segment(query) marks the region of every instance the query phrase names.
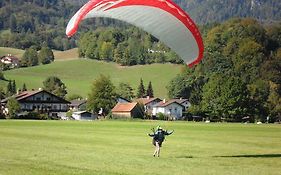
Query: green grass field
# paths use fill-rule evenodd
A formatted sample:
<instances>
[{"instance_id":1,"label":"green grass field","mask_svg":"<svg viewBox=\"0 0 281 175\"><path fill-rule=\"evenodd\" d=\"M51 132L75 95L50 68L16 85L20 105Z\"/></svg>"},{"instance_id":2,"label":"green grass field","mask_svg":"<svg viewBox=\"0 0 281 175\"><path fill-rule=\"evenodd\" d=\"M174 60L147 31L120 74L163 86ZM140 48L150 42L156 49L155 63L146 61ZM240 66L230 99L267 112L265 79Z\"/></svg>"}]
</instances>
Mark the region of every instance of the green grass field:
<instances>
[{"instance_id":1,"label":"green grass field","mask_svg":"<svg viewBox=\"0 0 281 175\"><path fill-rule=\"evenodd\" d=\"M122 67L114 63L109 63L98 61L86 59L77 59L79 60L57 61L48 65L42 65L33 67L16 69L7 71L4 72L5 78L15 80L18 88L22 87L23 83L26 83L28 89L32 88L37 89L43 86L43 81L49 76L57 76L65 83L68 90L69 94L78 94L86 97L90 90L92 83L100 74L109 75L113 83L117 86L121 82L125 82L130 84L134 89L136 91L140 81L140 78L143 78L146 89L149 81L152 81L153 90L155 95L163 98L167 96L167 91L166 87L172 78L173 78L180 72L182 67L181 65L165 64L157 64L141 66Z\"/></svg>"},{"instance_id":2,"label":"green grass field","mask_svg":"<svg viewBox=\"0 0 281 175\"><path fill-rule=\"evenodd\" d=\"M55 59L55 61L65 61L70 60L79 59L78 50L78 48L73 48L75 49L72 49L64 51L53 51Z\"/></svg>"},{"instance_id":3,"label":"green grass field","mask_svg":"<svg viewBox=\"0 0 281 175\"><path fill-rule=\"evenodd\" d=\"M17 49L4 47L0 47L0 56L9 55L7 54L12 54L14 56L21 58L24 52L24 50Z\"/></svg>"},{"instance_id":4,"label":"green grass field","mask_svg":"<svg viewBox=\"0 0 281 175\"><path fill-rule=\"evenodd\" d=\"M276 175L281 173L281 142L280 138L281 130L281 125L228 124L216 123L206 124L202 123L144 121L99 121L87 122L65 121L19 121L5 120L0 122L0 175L59 174L63 175L74 174L79 174L83 175L98 174L113 175L117 174L138 175L146 174L163 175L181 175L189 174L200 175L204 174L223 175L227 174L238 175L248 174L259 175ZM154 148L151 143L151 139L146 134L151 130L149 129L159 124L164 128L175 129L175 133L167 138L163 145L160 158L153 158L152 153Z\"/></svg>"}]
</instances>

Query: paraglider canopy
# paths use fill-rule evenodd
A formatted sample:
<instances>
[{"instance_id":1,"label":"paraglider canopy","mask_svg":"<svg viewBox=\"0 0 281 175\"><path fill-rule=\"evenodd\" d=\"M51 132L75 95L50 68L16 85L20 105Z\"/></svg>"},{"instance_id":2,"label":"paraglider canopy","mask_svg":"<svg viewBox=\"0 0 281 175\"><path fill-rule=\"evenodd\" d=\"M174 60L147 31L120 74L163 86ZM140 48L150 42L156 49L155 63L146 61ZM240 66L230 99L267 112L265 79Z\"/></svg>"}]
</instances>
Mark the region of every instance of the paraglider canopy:
<instances>
[{"instance_id":1,"label":"paraglider canopy","mask_svg":"<svg viewBox=\"0 0 281 175\"><path fill-rule=\"evenodd\" d=\"M90 0L72 17L67 26L66 33L68 37L70 37L75 34L78 28L79 24L83 19L95 17L106 17L116 19L127 22L138 27L151 34L163 42L174 51L190 66L199 63L203 56L203 52L204 48L201 36L199 31L195 24L188 15L178 6L170 0Z\"/></svg>"}]
</instances>

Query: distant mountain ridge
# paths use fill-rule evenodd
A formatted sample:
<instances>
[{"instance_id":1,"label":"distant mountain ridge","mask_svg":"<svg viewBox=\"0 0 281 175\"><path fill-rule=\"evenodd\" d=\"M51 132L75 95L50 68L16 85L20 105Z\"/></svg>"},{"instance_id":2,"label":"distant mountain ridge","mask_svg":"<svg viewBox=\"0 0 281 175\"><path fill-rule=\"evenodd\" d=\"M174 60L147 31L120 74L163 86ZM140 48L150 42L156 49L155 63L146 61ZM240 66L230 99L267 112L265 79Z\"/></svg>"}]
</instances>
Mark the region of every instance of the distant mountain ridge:
<instances>
[{"instance_id":1,"label":"distant mountain ridge","mask_svg":"<svg viewBox=\"0 0 281 175\"><path fill-rule=\"evenodd\" d=\"M196 22L196 23L203 24L215 22L222 22L234 17L251 17L263 22L268 23L281 20L281 0L172 0L184 9ZM75 3L77 5L81 5L87 2L89 0L65 0L71 3Z\"/></svg>"}]
</instances>

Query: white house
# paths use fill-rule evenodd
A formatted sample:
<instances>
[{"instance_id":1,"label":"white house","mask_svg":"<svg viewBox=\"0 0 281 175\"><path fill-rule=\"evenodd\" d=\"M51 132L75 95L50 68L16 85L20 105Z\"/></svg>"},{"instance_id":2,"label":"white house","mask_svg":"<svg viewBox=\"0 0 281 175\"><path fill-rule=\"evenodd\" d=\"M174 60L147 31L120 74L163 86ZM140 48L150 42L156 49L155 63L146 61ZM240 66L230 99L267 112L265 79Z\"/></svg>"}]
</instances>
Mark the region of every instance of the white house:
<instances>
[{"instance_id":1,"label":"white house","mask_svg":"<svg viewBox=\"0 0 281 175\"><path fill-rule=\"evenodd\" d=\"M152 114L153 106L162 101L160 100L162 99L156 98L152 98L148 96L149 97L136 99L136 101L140 104L144 105L145 112L149 114Z\"/></svg>"},{"instance_id":2,"label":"white house","mask_svg":"<svg viewBox=\"0 0 281 175\"><path fill-rule=\"evenodd\" d=\"M76 120L93 120L97 119L97 116L89 112L85 111L75 111L77 112L73 112L72 117Z\"/></svg>"},{"instance_id":3,"label":"white house","mask_svg":"<svg viewBox=\"0 0 281 175\"><path fill-rule=\"evenodd\" d=\"M166 101L164 98L164 100L160 102L153 106L153 110L152 113L155 117L158 113L162 113L164 114L172 117L172 118L177 120L182 118L182 113L185 107L177 102L178 101L174 100Z\"/></svg>"},{"instance_id":4,"label":"white house","mask_svg":"<svg viewBox=\"0 0 281 175\"><path fill-rule=\"evenodd\" d=\"M185 112L191 105L191 103L187 100L189 99L185 99L181 98L179 99L174 99L174 100L185 107L184 110Z\"/></svg>"}]
</instances>

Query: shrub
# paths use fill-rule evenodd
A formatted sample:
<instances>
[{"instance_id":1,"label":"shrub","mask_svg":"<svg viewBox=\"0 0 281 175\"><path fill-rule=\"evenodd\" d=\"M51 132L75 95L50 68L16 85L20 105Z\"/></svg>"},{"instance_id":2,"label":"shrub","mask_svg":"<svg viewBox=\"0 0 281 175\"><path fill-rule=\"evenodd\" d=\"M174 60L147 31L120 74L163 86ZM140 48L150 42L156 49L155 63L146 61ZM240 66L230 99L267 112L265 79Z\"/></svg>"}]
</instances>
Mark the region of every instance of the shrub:
<instances>
[{"instance_id":1,"label":"shrub","mask_svg":"<svg viewBox=\"0 0 281 175\"><path fill-rule=\"evenodd\" d=\"M168 120L169 118L169 116L162 113L157 113L157 116L156 116L158 120Z\"/></svg>"}]
</instances>

